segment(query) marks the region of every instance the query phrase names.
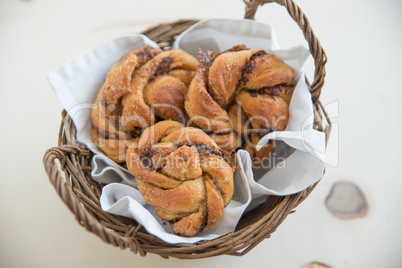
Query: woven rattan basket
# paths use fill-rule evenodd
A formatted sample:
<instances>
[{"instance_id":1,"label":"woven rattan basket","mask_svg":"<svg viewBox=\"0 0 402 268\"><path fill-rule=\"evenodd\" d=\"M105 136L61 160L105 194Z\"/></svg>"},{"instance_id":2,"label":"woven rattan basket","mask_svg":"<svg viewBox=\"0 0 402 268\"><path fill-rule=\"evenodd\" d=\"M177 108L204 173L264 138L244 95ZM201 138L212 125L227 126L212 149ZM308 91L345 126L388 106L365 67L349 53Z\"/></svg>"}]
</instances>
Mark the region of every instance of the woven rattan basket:
<instances>
[{"instance_id":1,"label":"woven rattan basket","mask_svg":"<svg viewBox=\"0 0 402 268\"><path fill-rule=\"evenodd\" d=\"M263 204L242 216L235 231L209 241L203 241L193 244L169 244L150 234L135 221L124 217L112 215L102 211L99 200L101 194L102 186L91 178L91 152L76 140L76 129L71 119L65 111L63 111L59 135L58 146L47 150L43 159L45 168L50 180L60 197L75 216L80 225L98 236L105 242L124 249L128 248L134 253L138 253L142 256L151 253L157 254L165 258L172 257L186 259L194 259L210 257L220 255L232 255L241 256L246 254L262 241L270 236L285 219L313 190L315 185L296 194L288 196L272 196ZM300 27L308 44L315 63L314 81L309 85L314 105L315 117L314 128L326 133L327 142L331 128L331 123L319 99L325 76L325 66L327 59L324 51L311 28L308 20L299 7L291 0L272 0L252 1L245 1L246 5L245 19L253 19L258 7L266 3L276 2L286 8L289 14ZM156 42L164 49L169 49L176 36L198 21L196 20L181 20L174 22L157 25L143 32L147 36Z\"/></svg>"}]
</instances>

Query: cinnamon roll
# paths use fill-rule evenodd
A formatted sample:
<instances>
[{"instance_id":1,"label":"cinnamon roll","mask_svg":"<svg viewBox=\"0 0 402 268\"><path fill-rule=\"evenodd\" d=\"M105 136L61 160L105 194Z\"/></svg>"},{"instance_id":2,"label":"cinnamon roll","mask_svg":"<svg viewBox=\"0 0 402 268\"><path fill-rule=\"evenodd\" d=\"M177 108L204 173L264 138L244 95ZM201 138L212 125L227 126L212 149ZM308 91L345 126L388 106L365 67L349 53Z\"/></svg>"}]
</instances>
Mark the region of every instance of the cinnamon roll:
<instances>
[{"instance_id":1,"label":"cinnamon roll","mask_svg":"<svg viewBox=\"0 0 402 268\"><path fill-rule=\"evenodd\" d=\"M161 119L170 119L180 121L184 111L184 100L187 90L198 64L197 59L182 50L172 50L164 52L160 49L151 47L147 46L129 51L116 63L112 66L107 75L106 79L97 96L91 115L93 126L92 136L99 148L109 157L116 162L125 163L126 150L129 145L136 144L141 133L147 127Z\"/></svg>"},{"instance_id":2,"label":"cinnamon roll","mask_svg":"<svg viewBox=\"0 0 402 268\"><path fill-rule=\"evenodd\" d=\"M255 147L261 137L272 131L280 131L285 129L289 116L289 102L294 89L292 83L294 76L294 72L292 68L272 55L262 50L249 49L241 44L221 53L199 51L199 57L200 65L189 88L185 103L185 108L192 122L201 128L213 133L220 141L227 141L223 149L229 153L233 153L237 148L242 148L250 152L256 166L260 165L271 156L275 149L275 144L271 142L264 146L260 151L256 151ZM233 142L234 132L241 141Z\"/></svg>"},{"instance_id":3,"label":"cinnamon roll","mask_svg":"<svg viewBox=\"0 0 402 268\"><path fill-rule=\"evenodd\" d=\"M221 218L225 207L230 201L233 195L233 168L225 162L218 146L208 135L198 128L186 127L175 121L167 120L159 122L148 128L142 133L138 143L138 148L130 147L127 151L127 165L129 170L135 177L138 188L145 200L156 208L156 214L161 218L169 222L174 233L185 236L193 236L199 232L209 230L215 226Z\"/></svg>"}]
</instances>

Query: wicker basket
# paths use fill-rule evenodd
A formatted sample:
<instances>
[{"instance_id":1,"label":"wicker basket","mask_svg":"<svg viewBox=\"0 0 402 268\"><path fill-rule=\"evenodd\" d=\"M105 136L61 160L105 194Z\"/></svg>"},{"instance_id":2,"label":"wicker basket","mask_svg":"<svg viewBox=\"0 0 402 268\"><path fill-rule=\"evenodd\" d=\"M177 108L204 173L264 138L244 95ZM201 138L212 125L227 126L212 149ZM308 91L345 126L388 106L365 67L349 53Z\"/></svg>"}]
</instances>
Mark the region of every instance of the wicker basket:
<instances>
[{"instance_id":1,"label":"wicker basket","mask_svg":"<svg viewBox=\"0 0 402 268\"><path fill-rule=\"evenodd\" d=\"M285 219L312 191L315 185L296 194L282 197L272 196L263 204L242 216L235 231L212 240L189 244L169 244L150 234L134 220L120 216L111 215L101 210L99 200L103 186L94 181L91 177L91 152L76 140L76 129L71 119L65 111L63 111L59 135L58 146L47 150L43 159L45 168L50 180L60 197L76 217L77 221L89 231L97 235L105 242L124 249L128 248L133 252L144 256L148 253L153 253L165 258L172 257L184 259L194 259L210 257L220 255L230 255L241 256L247 253L262 241L270 236ZM292 18L298 24L306 39L315 62L314 80L309 86L314 104L315 118L314 128L325 133L328 141L329 134L331 129L331 123L319 99L320 93L324 83L326 58L325 52L314 34L306 17L298 6L291 0L263 0L259 1L245 0L246 6L245 18L253 19L258 6L267 3L275 2L285 7ZM169 49L176 36L198 21L196 20L182 20L171 23L161 24L142 32L165 49Z\"/></svg>"}]
</instances>

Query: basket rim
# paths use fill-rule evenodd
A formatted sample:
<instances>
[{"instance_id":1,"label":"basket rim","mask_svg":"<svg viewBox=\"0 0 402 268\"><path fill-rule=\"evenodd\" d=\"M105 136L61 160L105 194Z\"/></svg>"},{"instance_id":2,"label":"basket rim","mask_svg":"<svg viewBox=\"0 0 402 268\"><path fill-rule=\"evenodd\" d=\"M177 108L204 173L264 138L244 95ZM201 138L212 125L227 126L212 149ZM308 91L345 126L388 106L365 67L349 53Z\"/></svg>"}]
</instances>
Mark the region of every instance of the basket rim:
<instances>
[{"instance_id":1,"label":"basket rim","mask_svg":"<svg viewBox=\"0 0 402 268\"><path fill-rule=\"evenodd\" d=\"M59 196L75 216L80 225L99 237L105 242L124 249L128 248L133 252L144 256L148 253L153 253L165 258L172 257L184 259L197 259L221 255L228 255L241 256L246 254L262 241L270 236L294 209L309 196L319 182L296 194L285 196L277 196L254 209L263 215L259 219L250 221L245 213L239 223L239 228L232 232L211 240L205 240L192 244L183 243L177 244L170 244L146 232L144 228L133 220L119 216L102 213L99 202L102 186L91 179L90 174L92 153L83 145L76 140L76 130L73 122L65 110L63 110L59 134L58 146L48 149L45 153L43 160L49 179ZM325 73L326 55L310 27L307 19L296 4L291 0L267 0L261 1L243 0L246 4L246 19L253 19L258 6L271 2L275 2L285 7L291 16L298 24L302 30L309 44L311 54L315 60L316 67L314 80L310 87L314 104L315 120L314 128L325 133L328 140L331 129L331 122L319 98L324 83ZM179 20L174 22L158 24L142 32L165 49L169 48L175 36L199 20ZM249 221L242 222L243 217ZM327 125L324 129L324 119ZM247 213L255 213L254 210Z\"/></svg>"}]
</instances>

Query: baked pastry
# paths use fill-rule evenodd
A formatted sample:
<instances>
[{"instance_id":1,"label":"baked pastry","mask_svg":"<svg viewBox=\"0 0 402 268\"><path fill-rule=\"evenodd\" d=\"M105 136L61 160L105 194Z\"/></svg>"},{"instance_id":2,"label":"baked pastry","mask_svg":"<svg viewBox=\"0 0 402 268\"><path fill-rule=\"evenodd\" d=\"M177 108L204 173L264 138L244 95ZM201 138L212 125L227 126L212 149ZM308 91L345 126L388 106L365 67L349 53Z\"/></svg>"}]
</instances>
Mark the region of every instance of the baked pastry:
<instances>
[{"instance_id":1,"label":"baked pastry","mask_svg":"<svg viewBox=\"0 0 402 268\"><path fill-rule=\"evenodd\" d=\"M261 137L272 131L280 131L285 129L289 116L289 103L294 87L291 83L294 77L294 72L292 68L272 55L262 50L249 49L241 44L221 53L199 51L199 57L200 65L189 88L185 103L185 108L190 120L203 129L214 134L214 139L222 141L229 141L222 148L230 154L240 147L249 151L256 166L260 166L274 151L274 143L268 143L260 151L256 151L255 147Z\"/></svg>"},{"instance_id":2,"label":"baked pastry","mask_svg":"<svg viewBox=\"0 0 402 268\"><path fill-rule=\"evenodd\" d=\"M122 97L121 103L122 105L122 123L127 131L133 131L137 128L143 128L151 125L156 122L156 118L168 120L170 119L180 121L185 112L184 107L184 100L189 85L198 66L198 62L196 58L180 49L163 51L145 64L135 73L131 82L131 92Z\"/></svg>"},{"instance_id":3,"label":"baked pastry","mask_svg":"<svg viewBox=\"0 0 402 268\"><path fill-rule=\"evenodd\" d=\"M93 126L92 136L99 148L109 157L116 162L125 163L126 149L131 144L135 144L143 130L160 119L170 119L180 121L184 110L184 98L191 80L198 65L197 59L182 50L172 50L164 52L160 49L147 46L129 51L110 69L105 81L99 92L95 101L95 105L91 115Z\"/></svg>"},{"instance_id":4,"label":"baked pastry","mask_svg":"<svg viewBox=\"0 0 402 268\"><path fill-rule=\"evenodd\" d=\"M209 230L216 225L223 215L224 209L231 199L233 194L233 176L234 170L224 159L217 145L208 135L198 128L184 127L181 123L170 120L157 122L142 133L138 142L138 148L130 147L127 151L127 166L129 170L135 177L138 189L146 201L155 207L157 216L169 222L174 233L185 236L192 236L201 231Z\"/></svg>"},{"instance_id":5,"label":"baked pastry","mask_svg":"<svg viewBox=\"0 0 402 268\"><path fill-rule=\"evenodd\" d=\"M131 83L133 73L139 69L144 64L156 55L162 52L162 50L149 46L144 47L132 50L123 55L121 59L112 66L108 73L105 81L97 95L91 115L93 125L92 136L95 142L104 153L115 162L120 163L125 162L125 157L126 149L129 143L135 143L138 139L140 133L136 132L126 132L121 122L121 105L120 101L123 96L131 92Z\"/></svg>"},{"instance_id":6,"label":"baked pastry","mask_svg":"<svg viewBox=\"0 0 402 268\"><path fill-rule=\"evenodd\" d=\"M285 86L281 85L256 91L251 91L241 90L236 96L233 104L229 107L228 114L234 131L243 137L243 142L242 149L248 151L253 161L253 166L258 167L264 164L275 151L275 141L271 140L257 151L256 146L262 137L273 131L281 131L285 130L289 116L289 104L290 98L295 86Z\"/></svg>"}]
</instances>

